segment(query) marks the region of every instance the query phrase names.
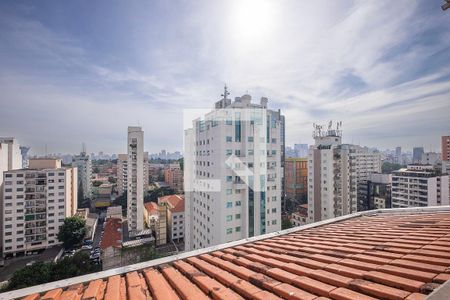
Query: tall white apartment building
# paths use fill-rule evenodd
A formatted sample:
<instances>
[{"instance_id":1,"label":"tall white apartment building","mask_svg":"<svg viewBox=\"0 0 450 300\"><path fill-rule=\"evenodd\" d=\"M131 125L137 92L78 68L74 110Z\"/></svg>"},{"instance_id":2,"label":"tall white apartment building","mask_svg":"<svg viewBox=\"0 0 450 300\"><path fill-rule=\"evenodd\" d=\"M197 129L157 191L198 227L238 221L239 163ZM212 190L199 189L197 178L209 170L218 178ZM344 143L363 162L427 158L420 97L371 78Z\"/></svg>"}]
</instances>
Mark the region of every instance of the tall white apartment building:
<instances>
[{"instance_id":1,"label":"tall white apartment building","mask_svg":"<svg viewBox=\"0 0 450 300\"><path fill-rule=\"evenodd\" d=\"M341 123L337 123L336 128L332 128L332 121L325 130L322 125L315 125L313 136L316 144L310 147L308 158L308 218L309 222L315 222L357 212L359 205L366 193L362 192L358 193L358 187L363 187L370 174L381 172L381 156L377 153L371 153L367 148L348 144L341 144L342 134Z\"/></svg>"},{"instance_id":2,"label":"tall white apartment building","mask_svg":"<svg viewBox=\"0 0 450 300\"><path fill-rule=\"evenodd\" d=\"M144 229L144 150L144 133L140 127L133 127L129 126L128 131L127 180L127 211L128 229L131 235L138 233Z\"/></svg>"},{"instance_id":3,"label":"tall white apartment building","mask_svg":"<svg viewBox=\"0 0 450 300\"><path fill-rule=\"evenodd\" d=\"M87 152L83 151L79 154L81 155L76 155L73 157L72 166L77 168L78 172L78 182L83 194L84 199L92 199L92 164L90 156L85 153Z\"/></svg>"},{"instance_id":4,"label":"tall white apartment building","mask_svg":"<svg viewBox=\"0 0 450 300\"><path fill-rule=\"evenodd\" d=\"M128 154L119 154L117 160L117 186L119 195L121 195L127 191L128 181L127 179L128 175ZM143 159L143 176L144 184L143 182L144 190L148 187L149 183L149 171L148 152L144 152Z\"/></svg>"},{"instance_id":5,"label":"tall white apartment building","mask_svg":"<svg viewBox=\"0 0 450 300\"><path fill-rule=\"evenodd\" d=\"M15 138L5 137L0 137L0 184L1 186L3 176L3 172L5 171L22 168L22 158L21 153L20 146Z\"/></svg>"},{"instance_id":6,"label":"tall white apartment building","mask_svg":"<svg viewBox=\"0 0 450 300\"><path fill-rule=\"evenodd\" d=\"M449 186L449 174L442 174L432 166L428 165L408 165L408 166L392 173L392 207L395 208L408 207L429 206L450 205Z\"/></svg>"},{"instance_id":7,"label":"tall white apartment building","mask_svg":"<svg viewBox=\"0 0 450 300\"><path fill-rule=\"evenodd\" d=\"M14 256L18 253L23 253L46 248L58 244L57 234L66 217L73 216L77 210L77 169L72 167L61 167L61 159L30 159L28 169L9 170L4 173L3 197L2 202L2 221L3 225L2 240L2 257Z\"/></svg>"},{"instance_id":8,"label":"tall white apartment building","mask_svg":"<svg viewBox=\"0 0 450 300\"><path fill-rule=\"evenodd\" d=\"M185 246L187 250L196 249L281 230L281 210L282 166L281 162L282 148L282 116L280 112L267 109L268 98L261 98L260 104L252 104L250 94L235 98L234 102L227 98L228 93L225 89L224 98L215 104L216 109L208 113L202 118L193 121L193 128L185 131L185 153L184 174L185 196Z\"/></svg>"}]
</instances>

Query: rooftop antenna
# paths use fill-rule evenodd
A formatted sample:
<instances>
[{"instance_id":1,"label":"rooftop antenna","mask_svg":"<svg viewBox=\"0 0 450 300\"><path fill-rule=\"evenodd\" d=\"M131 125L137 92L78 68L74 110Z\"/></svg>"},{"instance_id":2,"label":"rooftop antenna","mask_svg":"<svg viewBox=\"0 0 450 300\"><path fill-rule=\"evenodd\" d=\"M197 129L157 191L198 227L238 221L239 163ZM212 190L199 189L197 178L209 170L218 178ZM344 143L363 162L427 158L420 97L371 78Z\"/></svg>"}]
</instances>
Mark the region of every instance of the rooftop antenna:
<instances>
[{"instance_id":1,"label":"rooftop antenna","mask_svg":"<svg viewBox=\"0 0 450 300\"><path fill-rule=\"evenodd\" d=\"M227 96L231 95L230 94L228 90L228 88L226 84L224 86L224 93L220 95L225 99L227 99Z\"/></svg>"}]
</instances>

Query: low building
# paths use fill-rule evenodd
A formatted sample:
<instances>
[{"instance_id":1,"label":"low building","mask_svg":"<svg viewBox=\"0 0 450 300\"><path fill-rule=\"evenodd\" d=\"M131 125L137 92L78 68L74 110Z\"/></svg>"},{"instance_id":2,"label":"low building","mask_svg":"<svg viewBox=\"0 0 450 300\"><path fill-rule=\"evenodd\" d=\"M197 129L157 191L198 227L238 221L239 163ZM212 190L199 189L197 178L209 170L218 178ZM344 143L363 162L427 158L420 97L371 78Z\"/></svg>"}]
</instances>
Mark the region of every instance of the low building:
<instances>
[{"instance_id":1,"label":"low building","mask_svg":"<svg viewBox=\"0 0 450 300\"><path fill-rule=\"evenodd\" d=\"M155 230L155 227L158 220L158 204L154 202L149 202L144 204L144 216L147 227L152 230Z\"/></svg>"},{"instance_id":2,"label":"low building","mask_svg":"<svg viewBox=\"0 0 450 300\"><path fill-rule=\"evenodd\" d=\"M169 238L170 240L180 242L184 240L185 218L185 201L184 196L180 195L171 195L158 198L158 204L163 204L163 203L167 204L168 208L170 212L168 220L169 234L170 232Z\"/></svg>"},{"instance_id":3,"label":"low building","mask_svg":"<svg viewBox=\"0 0 450 300\"><path fill-rule=\"evenodd\" d=\"M290 220L293 226L300 226L304 225L308 223L308 204L302 204L297 207L297 211L291 214L291 216Z\"/></svg>"},{"instance_id":4,"label":"low building","mask_svg":"<svg viewBox=\"0 0 450 300\"><path fill-rule=\"evenodd\" d=\"M106 219L113 218L118 218L122 219L122 207L120 206L111 206L107 208L106 215Z\"/></svg>"},{"instance_id":5,"label":"low building","mask_svg":"<svg viewBox=\"0 0 450 300\"><path fill-rule=\"evenodd\" d=\"M75 215L85 220L86 224L85 226L86 228L85 240L93 240L97 225L99 216L97 216L99 215L94 213L90 213L88 208L81 208L83 209L78 209Z\"/></svg>"},{"instance_id":6,"label":"low building","mask_svg":"<svg viewBox=\"0 0 450 300\"><path fill-rule=\"evenodd\" d=\"M101 252L102 265L104 270L110 269L121 265L121 261L122 237L122 218L110 218L105 221L104 227L104 234L100 244Z\"/></svg>"}]
</instances>

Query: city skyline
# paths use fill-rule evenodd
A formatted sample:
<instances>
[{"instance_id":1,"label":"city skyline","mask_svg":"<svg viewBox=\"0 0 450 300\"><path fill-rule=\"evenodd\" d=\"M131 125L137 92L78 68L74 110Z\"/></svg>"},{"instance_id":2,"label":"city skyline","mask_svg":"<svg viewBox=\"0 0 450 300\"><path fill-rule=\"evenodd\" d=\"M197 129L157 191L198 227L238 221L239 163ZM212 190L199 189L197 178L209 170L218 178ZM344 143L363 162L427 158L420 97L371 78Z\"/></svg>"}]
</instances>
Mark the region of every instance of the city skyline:
<instances>
[{"instance_id":1,"label":"city skyline","mask_svg":"<svg viewBox=\"0 0 450 300\"><path fill-rule=\"evenodd\" d=\"M141 126L147 137L145 148L153 153L161 149L174 151L182 148L183 138L182 109L209 108L219 99L224 83L229 84L232 98L248 93L257 99L261 96L269 97L271 109L281 109L286 117L286 137L288 146L298 142L312 144L312 122L324 123L330 119L343 121L343 142L391 149L399 145L408 150L420 145L438 151L440 137L448 131L450 107L449 31L450 19L440 8L441 1L432 1L320 2L309 3L254 1L223 1L214 4L202 1L196 3L159 1L150 3L131 4L100 2L81 5L77 3L66 4L42 1L38 4L26 2L1 2L0 19L2 45L0 55L0 81L2 109L0 115L1 136L16 136L20 143L31 146L31 153L44 154L46 146L48 152L78 153L82 142L86 143L90 152L125 153L124 138L127 126Z\"/></svg>"}]
</instances>

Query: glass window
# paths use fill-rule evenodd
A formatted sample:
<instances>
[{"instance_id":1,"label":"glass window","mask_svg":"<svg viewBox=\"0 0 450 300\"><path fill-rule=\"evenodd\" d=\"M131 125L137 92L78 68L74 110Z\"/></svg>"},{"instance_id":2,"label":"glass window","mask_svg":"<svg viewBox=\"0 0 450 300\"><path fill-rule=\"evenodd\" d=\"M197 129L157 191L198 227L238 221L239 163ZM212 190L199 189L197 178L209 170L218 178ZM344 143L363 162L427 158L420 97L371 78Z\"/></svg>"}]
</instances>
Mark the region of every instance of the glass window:
<instances>
[{"instance_id":1,"label":"glass window","mask_svg":"<svg viewBox=\"0 0 450 300\"><path fill-rule=\"evenodd\" d=\"M241 206L241 201L236 201L235 204L235 206Z\"/></svg>"},{"instance_id":2,"label":"glass window","mask_svg":"<svg viewBox=\"0 0 450 300\"><path fill-rule=\"evenodd\" d=\"M241 214L236 214L235 217L236 220L241 219Z\"/></svg>"},{"instance_id":3,"label":"glass window","mask_svg":"<svg viewBox=\"0 0 450 300\"><path fill-rule=\"evenodd\" d=\"M232 228L227 228L226 231L227 234L232 234Z\"/></svg>"},{"instance_id":4,"label":"glass window","mask_svg":"<svg viewBox=\"0 0 450 300\"><path fill-rule=\"evenodd\" d=\"M232 202L230 201L228 201L226 205L226 208L232 208Z\"/></svg>"},{"instance_id":5,"label":"glass window","mask_svg":"<svg viewBox=\"0 0 450 300\"><path fill-rule=\"evenodd\" d=\"M237 232L241 232L241 227L239 226L235 228L236 233Z\"/></svg>"},{"instance_id":6,"label":"glass window","mask_svg":"<svg viewBox=\"0 0 450 300\"><path fill-rule=\"evenodd\" d=\"M232 136L226 136L226 142L232 142Z\"/></svg>"},{"instance_id":7,"label":"glass window","mask_svg":"<svg viewBox=\"0 0 450 300\"><path fill-rule=\"evenodd\" d=\"M232 221L233 218L232 215L227 215L226 218L227 223L228 221Z\"/></svg>"}]
</instances>

